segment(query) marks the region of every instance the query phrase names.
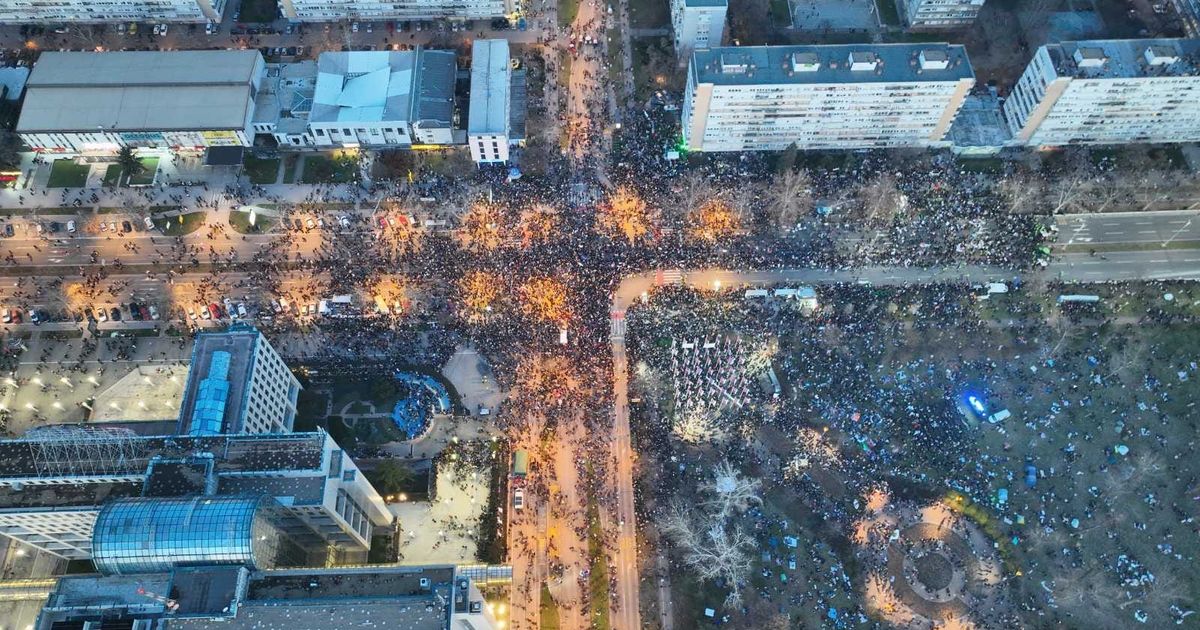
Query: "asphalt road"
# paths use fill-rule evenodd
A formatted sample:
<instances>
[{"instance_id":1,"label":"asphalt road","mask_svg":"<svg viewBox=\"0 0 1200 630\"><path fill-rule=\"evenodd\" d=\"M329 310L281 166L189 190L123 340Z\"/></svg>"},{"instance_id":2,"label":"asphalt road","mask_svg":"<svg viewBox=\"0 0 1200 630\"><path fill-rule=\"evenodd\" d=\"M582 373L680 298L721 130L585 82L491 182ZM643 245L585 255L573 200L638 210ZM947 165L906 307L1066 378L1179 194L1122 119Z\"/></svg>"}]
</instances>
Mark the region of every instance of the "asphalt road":
<instances>
[{"instance_id":1,"label":"asphalt road","mask_svg":"<svg viewBox=\"0 0 1200 630\"><path fill-rule=\"evenodd\" d=\"M1200 211L1190 210L1169 211L1060 215L1055 218L1059 233L1056 245L1095 245L1125 243L1175 243L1183 241L1200 241Z\"/></svg>"}]
</instances>

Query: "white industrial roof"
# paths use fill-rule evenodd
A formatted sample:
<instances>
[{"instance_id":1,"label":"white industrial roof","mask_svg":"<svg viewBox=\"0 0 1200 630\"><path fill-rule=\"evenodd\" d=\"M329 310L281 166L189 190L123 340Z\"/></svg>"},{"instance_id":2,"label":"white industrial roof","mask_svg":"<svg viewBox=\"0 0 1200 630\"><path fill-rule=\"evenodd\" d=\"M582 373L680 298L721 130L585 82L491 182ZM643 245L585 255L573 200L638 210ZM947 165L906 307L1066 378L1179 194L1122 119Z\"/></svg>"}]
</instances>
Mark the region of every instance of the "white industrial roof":
<instances>
[{"instance_id":1,"label":"white industrial roof","mask_svg":"<svg viewBox=\"0 0 1200 630\"><path fill-rule=\"evenodd\" d=\"M262 67L261 55L256 51L173 51L169 52L107 52L103 53L49 52L42 55L30 75L17 131L29 133L44 132L138 131L229 130L243 128L254 106L254 82Z\"/></svg>"},{"instance_id":2,"label":"white industrial roof","mask_svg":"<svg viewBox=\"0 0 1200 630\"><path fill-rule=\"evenodd\" d=\"M510 97L510 62L508 41L501 39L486 40L481 38L473 43L469 111L468 134L504 134L508 132Z\"/></svg>"}]
</instances>

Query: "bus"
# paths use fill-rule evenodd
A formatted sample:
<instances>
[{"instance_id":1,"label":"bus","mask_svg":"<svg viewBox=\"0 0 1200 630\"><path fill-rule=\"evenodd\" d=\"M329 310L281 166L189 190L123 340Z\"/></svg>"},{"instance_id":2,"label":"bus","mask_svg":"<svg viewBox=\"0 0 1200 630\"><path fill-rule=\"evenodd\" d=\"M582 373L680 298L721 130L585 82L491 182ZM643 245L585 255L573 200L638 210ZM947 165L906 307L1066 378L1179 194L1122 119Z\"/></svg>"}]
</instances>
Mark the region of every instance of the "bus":
<instances>
[{"instance_id":1,"label":"bus","mask_svg":"<svg viewBox=\"0 0 1200 630\"><path fill-rule=\"evenodd\" d=\"M528 468L528 453L524 450L518 450L513 453L513 459L511 477L516 480L522 480L526 477Z\"/></svg>"}]
</instances>

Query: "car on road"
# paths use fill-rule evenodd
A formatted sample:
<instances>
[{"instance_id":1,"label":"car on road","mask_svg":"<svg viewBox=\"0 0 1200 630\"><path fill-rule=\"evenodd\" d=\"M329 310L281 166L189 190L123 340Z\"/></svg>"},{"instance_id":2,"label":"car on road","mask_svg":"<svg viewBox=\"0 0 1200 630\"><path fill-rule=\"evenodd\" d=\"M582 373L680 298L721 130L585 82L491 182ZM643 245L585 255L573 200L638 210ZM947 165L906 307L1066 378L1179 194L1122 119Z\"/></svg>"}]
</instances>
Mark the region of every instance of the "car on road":
<instances>
[{"instance_id":1,"label":"car on road","mask_svg":"<svg viewBox=\"0 0 1200 630\"><path fill-rule=\"evenodd\" d=\"M221 319L221 310L219 306L215 303L210 303L208 307L208 311L211 315L212 319Z\"/></svg>"},{"instance_id":2,"label":"car on road","mask_svg":"<svg viewBox=\"0 0 1200 630\"><path fill-rule=\"evenodd\" d=\"M159 311L155 305L149 305L148 308L150 319L155 320L159 320Z\"/></svg>"},{"instance_id":3,"label":"car on road","mask_svg":"<svg viewBox=\"0 0 1200 630\"><path fill-rule=\"evenodd\" d=\"M109 311L109 315L111 320L115 322L116 321L121 321L122 316L121 315L120 309L116 307L112 307Z\"/></svg>"},{"instance_id":4,"label":"car on road","mask_svg":"<svg viewBox=\"0 0 1200 630\"><path fill-rule=\"evenodd\" d=\"M68 220L67 225L67 229L68 233L74 234L76 231L76 222L73 220Z\"/></svg>"}]
</instances>

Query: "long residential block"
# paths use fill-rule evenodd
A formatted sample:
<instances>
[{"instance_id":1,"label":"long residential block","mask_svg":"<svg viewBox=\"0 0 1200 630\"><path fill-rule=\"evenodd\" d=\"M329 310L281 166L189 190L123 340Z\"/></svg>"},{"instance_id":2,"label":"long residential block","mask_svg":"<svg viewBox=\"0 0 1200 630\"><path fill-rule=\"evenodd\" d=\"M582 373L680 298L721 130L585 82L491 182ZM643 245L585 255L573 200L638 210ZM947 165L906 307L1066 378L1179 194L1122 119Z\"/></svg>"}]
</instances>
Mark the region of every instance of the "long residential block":
<instances>
[{"instance_id":1,"label":"long residential block","mask_svg":"<svg viewBox=\"0 0 1200 630\"><path fill-rule=\"evenodd\" d=\"M443 18L486 19L506 16L514 12L514 0L279 0L280 10L285 18L302 21L326 21L350 19L373 20L395 19L414 20L423 20Z\"/></svg>"},{"instance_id":2,"label":"long residential block","mask_svg":"<svg viewBox=\"0 0 1200 630\"><path fill-rule=\"evenodd\" d=\"M976 81L963 47L945 44L862 44L825 46L777 46L724 48L696 51L690 61L682 115L684 140L689 151L781 150L794 143L801 149L841 149L942 146L952 121Z\"/></svg>"},{"instance_id":3,"label":"long residential block","mask_svg":"<svg viewBox=\"0 0 1200 630\"><path fill-rule=\"evenodd\" d=\"M1063 145L1190 142L1200 140L1200 39L1136 39L1064 42L1040 47L1004 104L1004 116L1017 144L1039 146L1059 146Z\"/></svg>"},{"instance_id":4,"label":"long residential block","mask_svg":"<svg viewBox=\"0 0 1200 630\"><path fill-rule=\"evenodd\" d=\"M200 22L220 22L228 0L0 0L0 23L101 23L131 21Z\"/></svg>"}]
</instances>

